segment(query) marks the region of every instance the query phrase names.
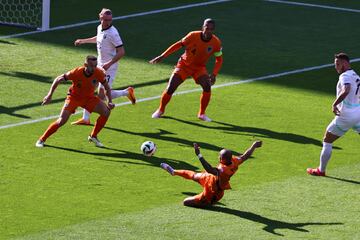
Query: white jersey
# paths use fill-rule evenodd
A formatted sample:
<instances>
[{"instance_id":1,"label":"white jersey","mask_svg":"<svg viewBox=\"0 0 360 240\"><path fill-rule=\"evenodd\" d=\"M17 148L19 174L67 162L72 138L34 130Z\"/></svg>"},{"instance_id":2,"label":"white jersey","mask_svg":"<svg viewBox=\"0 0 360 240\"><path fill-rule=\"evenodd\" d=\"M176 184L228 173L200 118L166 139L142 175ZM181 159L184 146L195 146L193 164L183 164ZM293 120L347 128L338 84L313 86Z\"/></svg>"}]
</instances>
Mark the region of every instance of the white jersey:
<instances>
[{"instance_id":1,"label":"white jersey","mask_svg":"<svg viewBox=\"0 0 360 240\"><path fill-rule=\"evenodd\" d=\"M360 110L360 78L356 73L356 72L350 69L346 71L339 76L339 80L337 86L337 98L340 94L342 89L345 84L350 84L350 92L342 102L339 109L341 113L342 112L345 111Z\"/></svg>"},{"instance_id":2,"label":"white jersey","mask_svg":"<svg viewBox=\"0 0 360 240\"><path fill-rule=\"evenodd\" d=\"M102 28L101 23L97 28L97 37L96 35L97 44L98 62L100 66L101 66L113 58L116 54L116 48L119 47L123 46L123 42L117 30L114 26L112 26L104 30ZM108 70L114 70L116 71L118 64L118 62L112 65Z\"/></svg>"}]
</instances>

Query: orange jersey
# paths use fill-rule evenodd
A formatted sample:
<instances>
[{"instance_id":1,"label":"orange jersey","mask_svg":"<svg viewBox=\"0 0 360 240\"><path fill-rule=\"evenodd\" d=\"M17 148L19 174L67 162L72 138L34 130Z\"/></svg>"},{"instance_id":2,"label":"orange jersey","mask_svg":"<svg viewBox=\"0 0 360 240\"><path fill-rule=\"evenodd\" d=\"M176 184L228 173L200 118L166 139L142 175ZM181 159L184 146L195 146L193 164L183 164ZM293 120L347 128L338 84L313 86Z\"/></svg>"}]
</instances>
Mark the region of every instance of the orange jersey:
<instances>
[{"instance_id":1,"label":"orange jersey","mask_svg":"<svg viewBox=\"0 0 360 240\"><path fill-rule=\"evenodd\" d=\"M188 66L193 65L191 66L198 67L205 67L208 60L211 56L217 53L221 52L221 42L218 37L213 34L211 39L208 41L203 41L201 31L194 31L187 34L181 41L182 45L186 47L185 52L181 57L180 60Z\"/></svg>"},{"instance_id":2,"label":"orange jersey","mask_svg":"<svg viewBox=\"0 0 360 240\"><path fill-rule=\"evenodd\" d=\"M231 176L235 174L235 173L238 169L238 166L244 161L239 158L240 157L233 156L231 161L233 162L229 165L227 165L220 163L217 167L217 168L219 171L219 177L218 175L219 184L220 188L224 190L232 188L231 187L229 182L231 177Z\"/></svg>"},{"instance_id":3,"label":"orange jersey","mask_svg":"<svg viewBox=\"0 0 360 240\"><path fill-rule=\"evenodd\" d=\"M105 80L105 75L104 71L99 68L95 68L95 70L93 74L89 76L88 77L85 73L85 68L84 66L73 69L65 74L65 79L68 80L72 81L72 85L69 89L69 91L68 95L70 95L77 98L81 98L94 96L94 92L99 82L104 84Z\"/></svg>"}]
</instances>

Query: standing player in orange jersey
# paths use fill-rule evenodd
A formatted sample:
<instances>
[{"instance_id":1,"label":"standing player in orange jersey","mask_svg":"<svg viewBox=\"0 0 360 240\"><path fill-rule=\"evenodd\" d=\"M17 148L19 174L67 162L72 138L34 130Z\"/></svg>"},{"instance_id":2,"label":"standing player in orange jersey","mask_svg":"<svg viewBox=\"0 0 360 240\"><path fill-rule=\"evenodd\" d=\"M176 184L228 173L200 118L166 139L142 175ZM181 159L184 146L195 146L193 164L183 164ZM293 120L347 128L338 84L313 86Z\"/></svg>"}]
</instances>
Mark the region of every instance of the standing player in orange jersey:
<instances>
[{"instance_id":1,"label":"standing player in orange jersey","mask_svg":"<svg viewBox=\"0 0 360 240\"><path fill-rule=\"evenodd\" d=\"M198 118L201 120L210 122L211 120L205 113L207 107L210 101L211 93L211 86L215 83L217 75L223 63L221 42L218 37L213 34L215 27L215 21L211 19L205 19L201 31L192 31L179 41L170 46L167 50L160 55L149 61L152 65L160 62L166 57L184 47L185 47L185 51L179 59L171 76L166 90L162 94L159 108L152 114L152 118L159 118L164 114L166 105L167 105L176 89L187 77L191 76L197 84L201 85L203 91L200 98L200 109L198 113ZM211 75L209 75L206 68L206 63L213 54L215 57L215 65Z\"/></svg>"},{"instance_id":2,"label":"standing player in orange jersey","mask_svg":"<svg viewBox=\"0 0 360 240\"><path fill-rule=\"evenodd\" d=\"M238 169L238 166L248 159L251 156L255 149L262 146L262 141L255 141L246 151L244 154L237 156L233 156L230 150L222 149L219 153L219 164L216 168L211 166L203 157L200 151L198 144L194 143L195 154L197 155L205 171L200 173L188 170L176 170L166 163L161 163L161 167L173 176L180 176L186 179L192 180L199 183L203 188L203 192L194 196L186 198L183 202L184 206L199 207L207 207L219 201L224 196L224 190L232 189L229 183L230 179Z\"/></svg>"},{"instance_id":3,"label":"standing player in orange jersey","mask_svg":"<svg viewBox=\"0 0 360 240\"><path fill-rule=\"evenodd\" d=\"M112 103L111 90L105 78L105 74L103 70L97 67L97 58L94 56L87 56L83 66L75 68L70 71L55 78L48 93L44 98L42 104L43 105L50 103L53 94L59 83L64 82L68 80L72 81L72 85L69 89L65 103L58 119L49 125L49 126L42 136L40 137L36 143L36 147L43 147L46 140L68 121L70 115L74 113L77 107L82 107L90 112L95 112L100 114L91 133L88 137L89 142L93 142L98 147L104 147L102 143L98 140L97 135L105 125L110 114L110 110L114 108L114 104ZM99 82L104 86L109 101L106 105L99 97L95 96L94 92Z\"/></svg>"}]
</instances>

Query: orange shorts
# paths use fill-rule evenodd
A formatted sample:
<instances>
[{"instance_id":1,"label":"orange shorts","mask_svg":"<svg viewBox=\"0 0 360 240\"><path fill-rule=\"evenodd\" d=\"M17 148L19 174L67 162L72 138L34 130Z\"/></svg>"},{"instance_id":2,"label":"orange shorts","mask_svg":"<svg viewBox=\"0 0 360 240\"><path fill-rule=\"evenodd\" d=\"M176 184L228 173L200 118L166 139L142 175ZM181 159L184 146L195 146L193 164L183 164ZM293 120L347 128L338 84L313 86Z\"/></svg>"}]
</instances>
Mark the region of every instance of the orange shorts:
<instances>
[{"instance_id":1,"label":"orange shorts","mask_svg":"<svg viewBox=\"0 0 360 240\"><path fill-rule=\"evenodd\" d=\"M222 198L224 194L224 190L219 190L217 186L217 177L213 175L206 172L203 172L199 180L199 184L203 186L203 192L195 196L194 197L195 201L202 204L206 204L208 205L213 204L217 202Z\"/></svg>"},{"instance_id":2,"label":"orange shorts","mask_svg":"<svg viewBox=\"0 0 360 240\"><path fill-rule=\"evenodd\" d=\"M197 84L197 80L200 76L204 75L208 75L208 73L206 69L206 67L194 67L185 65L180 59L175 67L173 74L178 74L181 78L183 81L187 78L191 76L195 81Z\"/></svg>"},{"instance_id":3,"label":"orange shorts","mask_svg":"<svg viewBox=\"0 0 360 240\"><path fill-rule=\"evenodd\" d=\"M68 95L65 101L65 103L63 107L63 109L68 111L74 114L77 107L81 107L85 109L91 113L99 102L102 100L96 96L87 97L81 98L76 98L70 95Z\"/></svg>"}]
</instances>

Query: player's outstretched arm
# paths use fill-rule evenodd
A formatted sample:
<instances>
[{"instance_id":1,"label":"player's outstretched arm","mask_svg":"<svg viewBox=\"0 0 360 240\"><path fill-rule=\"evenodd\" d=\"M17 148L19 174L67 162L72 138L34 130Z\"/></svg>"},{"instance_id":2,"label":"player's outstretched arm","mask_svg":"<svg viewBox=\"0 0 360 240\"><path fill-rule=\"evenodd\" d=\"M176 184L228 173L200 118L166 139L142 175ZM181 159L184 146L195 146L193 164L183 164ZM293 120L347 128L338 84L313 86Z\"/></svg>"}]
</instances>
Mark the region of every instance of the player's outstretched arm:
<instances>
[{"instance_id":1,"label":"player's outstretched arm","mask_svg":"<svg viewBox=\"0 0 360 240\"><path fill-rule=\"evenodd\" d=\"M82 45L80 44L91 43L96 43L96 36L93 37L84 39L79 39L75 40L74 45L77 46Z\"/></svg>"},{"instance_id":2,"label":"player's outstretched arm","mask_svg":"<svg viewBox=\"0 0 360 240\"><path fill-rule=\"evenodd\" d=\"M60 82L66 81L65 74L63 74L55 78L53 82L47 95L43 98L42 105L45 105L51 102L52 96L53 94Z\"/></svg>"},{"instance_id":3,"label":"player's outstretched arm","mask_svg":"<svg viewBox=\"0 0 360 240\"><path fill-rule=\"evenodd\" d=\"M154 64L161 62L163 59L175 52L182 48L183 46L181 41L178 41L172 45L160 55L156 57L149 61L149 63Z\"/></svg>"},{"instance_id":4,"label":"player's outstretched arm","mask_svg":"<svg viewBox=\"0 0 360 240\"><path fill-rule=\"evenodd\" d=\"M217 168L212 167L203 157L200 153L200 148L198 144L196 143L194 143L194 147L195 153L198 157L201 163L205 170L209 173L217 176L218 175L218 171Z\"/></svg>"},{"instance_id":5,"label":"player's outstretched arm","mask_svg":"<svg viewBox=\"0 0 360 240\"><path fill-rule=\"evenodd\" d=\"M244 161L248 159L253 153L255 149L261 147L262 145L262 141L255 141L251 146L251 147L246 150L244 154L240 156L240 159Z\"/></svg>"}]
</instances>

